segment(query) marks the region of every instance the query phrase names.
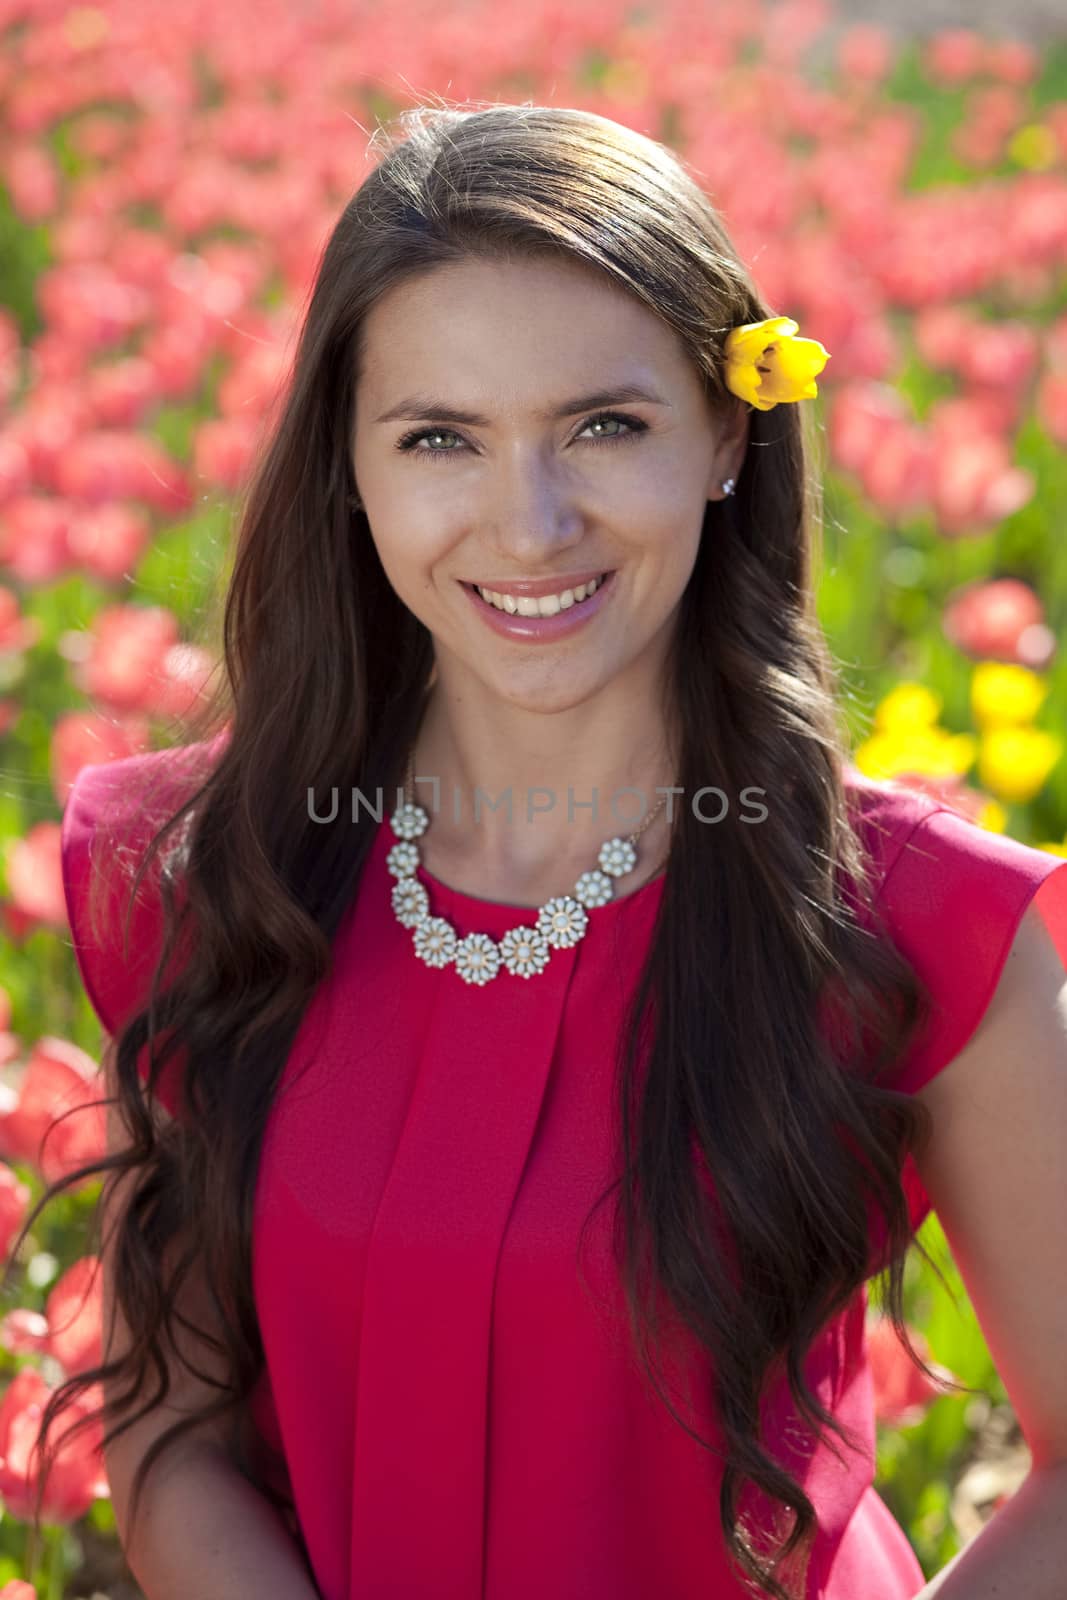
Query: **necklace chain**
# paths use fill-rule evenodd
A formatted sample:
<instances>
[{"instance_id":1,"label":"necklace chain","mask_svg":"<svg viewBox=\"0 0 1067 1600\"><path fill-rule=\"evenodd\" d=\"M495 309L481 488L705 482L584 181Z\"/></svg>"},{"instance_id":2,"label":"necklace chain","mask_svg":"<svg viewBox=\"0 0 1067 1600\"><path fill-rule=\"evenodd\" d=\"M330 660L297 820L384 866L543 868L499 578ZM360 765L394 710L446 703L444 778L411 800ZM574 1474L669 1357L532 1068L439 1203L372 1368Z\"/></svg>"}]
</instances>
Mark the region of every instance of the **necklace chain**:
<instances>
[{"instance_id":1,"label":"necklace chain","mask_svg":"<svg viewBox=\"0 0 1067 1600\"><path fill-rule=\"evenodd\" d=\"M537 910L535 924L512 927L498 942L479 932L460 939L446 918L431 915L427 890L415 875L422 861L416 841L429 828L429 815L414 799L414 746L406 765L403 803L393 813L389 822L398 841L389 851L386 864L395 880L391 905L400 924L411 930L415 953L428 966L439 968L451 965L465 982L482 986L503 970L527 979L544 971L552 950L569 948L580 942L588 927L588 912L613 900L615 879L629 875L637 865L636 842L666 803L666 794L630 835L609 839L600 849L597 868L579 876L572 895L554 896Z\"/></svg>"}]
</instances>

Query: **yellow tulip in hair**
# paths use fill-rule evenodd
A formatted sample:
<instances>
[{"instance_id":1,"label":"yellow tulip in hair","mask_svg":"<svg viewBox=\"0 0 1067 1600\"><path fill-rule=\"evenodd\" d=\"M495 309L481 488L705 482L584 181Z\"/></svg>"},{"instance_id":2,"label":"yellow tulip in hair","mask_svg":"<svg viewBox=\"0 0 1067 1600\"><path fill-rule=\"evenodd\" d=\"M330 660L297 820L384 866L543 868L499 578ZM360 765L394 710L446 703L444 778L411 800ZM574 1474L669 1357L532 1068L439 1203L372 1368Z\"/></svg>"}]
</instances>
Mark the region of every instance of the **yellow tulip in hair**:
<instances>
[{"instance_id":1,"label":"yellow tulip in hair","mask_svg":"<svg viewBox=\"0 0 1067 1600\"><path fill-rule=\"evenodd\" d=\"M831 355L818 340L797 337L798 323L786 317L772 317L759 322L739 326L731 330L725 342L725 383L732 393L761 410L769 410L779 403L817 397L818 391L814 378L822 370Z\"/></svg>"}]
</instances>

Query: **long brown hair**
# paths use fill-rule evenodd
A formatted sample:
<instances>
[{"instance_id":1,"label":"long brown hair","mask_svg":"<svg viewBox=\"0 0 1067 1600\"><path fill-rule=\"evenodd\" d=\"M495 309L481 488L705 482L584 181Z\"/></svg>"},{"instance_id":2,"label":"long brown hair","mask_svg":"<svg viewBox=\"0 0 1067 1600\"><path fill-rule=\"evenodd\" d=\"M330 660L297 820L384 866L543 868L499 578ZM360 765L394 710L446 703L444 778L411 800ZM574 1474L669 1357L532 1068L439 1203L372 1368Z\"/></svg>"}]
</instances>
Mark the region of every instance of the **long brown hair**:
<instances>
[{"instance_id":1,"label":"long brown hair","mask_svg":"<svg viewBox=\"0 0 1067 1600\"><path fill-rule=\"evenodd\" d=\"M258 1483L239 1425L264 1365L251 1282L251 1203L265 1124L296 1028L329 964L332 937L358 888L372 829L312 826L305 791L394 789L424 709L433 640L387 582L364 513L350 508L355 387L365 315L390 288L448 262L549 253L599 269L675 330L716 407L733 403L722 376L726 332L769 315L709 198L680 158L646 137L584 110L481 103L473 109L424 104L373 137L380 160L345 208L325 247L283 405L244 495L224 618L225 681L198 732L229 730L217 759L153 839L141 865L170 851L161 883L173 944L195 927L176 981L155 974L152 999L116 1039L118 1098L133 1148L54 1184L39 1204L91 1172L137 1173L116 1248L114 1294L136 1339L124 1358L67 1379L48 1404L44 1433L85 1384L103 1380L145 1404L107 1435L117 1436L166 1394L161 1349L173 1347L173 1296L198 1250L222 1318L231 1385L204 1414L231 1418L234 1461ZM734 497L708 505L698 557L682 601L664 690L681 726L679 785L690 795L713 774L728 795L755 785L775 800L759 829L725 820L710 834L687 805L677 808L659 920L618 1053L620 1268L643 1367L665 1402L656 1363L660 1293L709 1353L722 1438L721 1528L736 1569L778 1600L790 1600L775 1552L760 1552L738 1504L746 1479L793 1514L783 1556L804 1570L817 1523L813 1504L760 1440L757 1405L773 1371L784 1371L800 1413L811 1426L845 1432L805 1382L800 1363L818 1333L872 1274L870 1216L885 1220L888 1309L902 1331L903 1259L913 1235L900 1169L930 1127L924 1107L878 1082L903 1052L926 999L918 979L887 939L869 937L854 915L873 879L847 804L837 678L813 603L820 507L805 405L752 412L749 442ZM147 1048L155 1082L166 1058L179 1050L187 1120L179 1129L155 1126L137 1067ZM832 1048L819 1017L827 994L837 996L851 1049ZM200 1418L186 1418L153 1443L137 1472L134 1503L158 1454ZM714 1177L715 1225L694 1154Z\"/></svg>"}]
</instances>

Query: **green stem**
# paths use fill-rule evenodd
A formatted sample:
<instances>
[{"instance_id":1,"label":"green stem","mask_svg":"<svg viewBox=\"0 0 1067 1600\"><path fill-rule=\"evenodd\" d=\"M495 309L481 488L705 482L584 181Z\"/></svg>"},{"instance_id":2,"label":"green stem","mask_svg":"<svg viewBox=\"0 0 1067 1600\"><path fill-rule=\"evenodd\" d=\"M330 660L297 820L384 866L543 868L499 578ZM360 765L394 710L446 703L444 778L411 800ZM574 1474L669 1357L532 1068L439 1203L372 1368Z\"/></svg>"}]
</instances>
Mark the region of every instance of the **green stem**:
<instances>
[{"instance_id":1,"label":"green stem","mask_svg":"<svg viewBox=\"0 0 1067 1600\"><path fill-rule=\"evenodd\" d=\"M38 1585L44 1581L44 1600L63 1600L66 1574L66 1531L64 1527L43 1525L41 1539L36 1536L31 1522L27 1528L27 1538L24 1561L24 1570L36 1591L40 1592Z\"/></svg>"},{"instance_id":2,"label":"green stem","mask_svg":"<svg viewBox=\"0 0 1067 1600\"><path fill-rule=\"evenodd\" d=\"M30 1583L35 1583L38 1554L38 1536L31 1521L26 1523L26 1540L23 1561L23 1569Z\"/></svg>"},{"instance_id":3,"label":"green stem","mask_svg":"<svg viewBox=\"0 0 1067 1600\"><path fill-rule=\"evenodd\" d=\"M65 1528L59 1527L50 1532L46 1581L45 1600L63 1600L64 1584L66 1573L65 1551L66 1541Z\"/></svg>"}]
</instances>

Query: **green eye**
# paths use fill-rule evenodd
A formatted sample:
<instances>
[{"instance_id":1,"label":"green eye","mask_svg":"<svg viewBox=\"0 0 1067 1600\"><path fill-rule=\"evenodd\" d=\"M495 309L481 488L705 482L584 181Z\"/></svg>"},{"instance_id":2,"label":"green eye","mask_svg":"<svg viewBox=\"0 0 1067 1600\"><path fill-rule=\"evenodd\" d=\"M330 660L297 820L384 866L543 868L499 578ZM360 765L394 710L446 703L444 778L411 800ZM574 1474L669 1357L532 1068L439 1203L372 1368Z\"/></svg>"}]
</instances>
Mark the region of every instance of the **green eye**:
<instances>
[{"instance_id":1,"label":"green eye","mask_svg":"<svg viewBox=\"0 0 1067 1600\"><path fill-rule=\"evenodd\" d=\"M432 426L410 432L397 441L396 447L400 452L423 458L437 458L462 452L456 449L416 448L425 439L458 439L465 449L466 444L461 435L451 429ZM607 422L617 422L623 425L625 431L581 441L597 447L631 441L647 430L648 424L638 418L620 413L606 412L589 417L582 425L581 433L594 426Z\"/></svg>"}]
</instances>

